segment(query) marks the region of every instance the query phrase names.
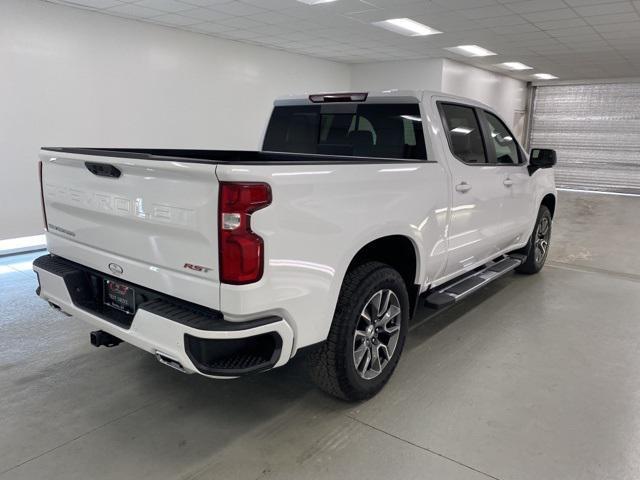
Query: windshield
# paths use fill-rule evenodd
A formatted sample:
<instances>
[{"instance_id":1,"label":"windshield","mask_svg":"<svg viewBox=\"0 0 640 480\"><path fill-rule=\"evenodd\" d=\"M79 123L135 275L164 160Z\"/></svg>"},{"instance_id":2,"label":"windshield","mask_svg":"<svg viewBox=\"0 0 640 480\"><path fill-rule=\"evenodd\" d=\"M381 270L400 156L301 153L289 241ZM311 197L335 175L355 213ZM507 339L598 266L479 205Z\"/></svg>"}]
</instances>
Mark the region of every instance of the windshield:
<instances>
[{"instance_id":1,"label":"windshield","mask_svg":"<svg viewBox=\"0 0 640 480\"><path fill-rule=\"evenodd\" d=\"M426 152L419 105L415 104L335 104L296 106L275 106L267 130L263 147L263 151L367 157L426 160Z\"/></svg>"}]
</instances>

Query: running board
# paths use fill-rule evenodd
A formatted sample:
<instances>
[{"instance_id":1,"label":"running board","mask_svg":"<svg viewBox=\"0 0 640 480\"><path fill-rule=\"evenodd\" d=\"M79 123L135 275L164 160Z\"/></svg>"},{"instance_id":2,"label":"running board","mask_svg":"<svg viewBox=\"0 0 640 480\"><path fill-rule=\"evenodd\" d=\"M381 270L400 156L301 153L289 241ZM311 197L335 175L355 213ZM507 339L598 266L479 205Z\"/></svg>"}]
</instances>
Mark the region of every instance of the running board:
<instances>
[{"instance_id":1,"label":"running board","mask_svg":"<svg viewBox=\"0 0 640 480\"><path fill-rule=\"evenodd\" d=\"M425 306L434 309L440 309L451 306L489 283L512 271L523 263L526 259L525 255L513 254L487 264L483 269L475 271L438 287L431 293L427 295L425 302Z\"/></svg>"}]
</instances>

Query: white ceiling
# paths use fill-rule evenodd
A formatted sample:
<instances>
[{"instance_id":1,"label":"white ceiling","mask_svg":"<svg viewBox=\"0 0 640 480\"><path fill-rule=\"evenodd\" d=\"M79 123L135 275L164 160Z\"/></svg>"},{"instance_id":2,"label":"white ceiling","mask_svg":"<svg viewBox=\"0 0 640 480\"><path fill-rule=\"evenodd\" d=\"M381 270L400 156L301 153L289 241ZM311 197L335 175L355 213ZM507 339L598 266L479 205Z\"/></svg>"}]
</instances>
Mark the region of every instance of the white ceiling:
<instances>
[{"instance_id":1,"label":"white ceiling","mask_svg":"<svg viewBox=\"0 0 640 480\"><path fill-rule=\"evenodd\" d=\"M113 15L160 24L205 34L347 63L446 57L498 71L495 64L507 61L520 61L535 68L525 72L508 72L513 77L530 80L533 72L551 73L563 79L608 78L640 76L640 0L343 0L311 6L295 0L47 0ZM422 37L407 37L373 26L372 22L401 17L411 18L443 32L437 35ZM491 57L471 59L443 50L460 44L477 44L499 54Z\"/></svg>"}]
</instances>

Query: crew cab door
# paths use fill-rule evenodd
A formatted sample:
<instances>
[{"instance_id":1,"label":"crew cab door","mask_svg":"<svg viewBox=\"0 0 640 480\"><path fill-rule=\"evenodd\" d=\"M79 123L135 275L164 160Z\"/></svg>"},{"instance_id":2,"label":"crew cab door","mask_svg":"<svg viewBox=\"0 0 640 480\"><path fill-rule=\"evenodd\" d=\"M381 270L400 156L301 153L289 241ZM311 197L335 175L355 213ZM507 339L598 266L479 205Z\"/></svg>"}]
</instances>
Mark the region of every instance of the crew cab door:
<instances>
[{"instance_id":1,"label":"crew cab door","mask_svg":"<svg viewBox=\"0 0 640 480\"><path fill-rule=\"evenodd\" d=\"M438 100L437 105L445 135L441 136L447 163L451 172L452 188L451 212L448 235L448 258L444 277L452 277L483 260L490 258L498 253L501 236L503 185L503 173L499 167L490 163L485 144L479 113L475 107Z\"/></svg>"},{"instance_id":2,"label":"crew cab door","mask_svg":"<svg viewBox=\"0 0 640 480\"><path fill-rule=\"evenodd\" d=\"M497 116L491 112L480 109L479 114L487 148L490 163L495 164L500 178L500 184L495 187L501 191L502 200L501 204L501 226L499 230L498 247L501 251L526 241L531 233L530 228L532 223L533 207L533 185L526 164L526 159L514 136L504 122Z\"/></svg>"}]
</instances>

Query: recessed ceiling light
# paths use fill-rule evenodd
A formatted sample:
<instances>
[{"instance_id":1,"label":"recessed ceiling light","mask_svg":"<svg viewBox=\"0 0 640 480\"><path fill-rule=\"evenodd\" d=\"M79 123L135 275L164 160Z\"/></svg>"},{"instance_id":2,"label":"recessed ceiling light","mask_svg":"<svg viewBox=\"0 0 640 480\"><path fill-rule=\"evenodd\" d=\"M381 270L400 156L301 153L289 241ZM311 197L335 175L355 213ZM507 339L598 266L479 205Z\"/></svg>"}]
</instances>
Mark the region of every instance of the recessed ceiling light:
<instances>
[{"instance_id":1,"label":"recessed ceiling light","mask_svg":"<svg viewBox=\"0 0 640 480\"><path fill-rule=\"evenodd\" d=\"M528 70L534 68L519 62L505 62L503 63L497 65L497 66L504 69L509 70L515 71Z\"/></svg>"},{"instance_id":2,"label":"recessed ceiling light","mask_svg":"<svg viewBox=\"0 0 640 480\"><path fill-rule=\"evenodd\" d=\"M399 18L395 19L389 19L384 21L374 22L372 24L400 34L408 36L423 36L443 33L442 32L415 21L408 18Z\"/></svg>"},{"instance_id":3,"label":"recessed ceiling light","mask_svg":"<svg viewBox=\"0 0 640 480\"><path fill-rule=\"evenodd\" d=\"M444 49L454 53L469 57L482 57L487 56L498 55L496 53L486 49L477 45L458 45L460 46L446 48Z\"/></svg>"},{"instance_id":4,"label":"recessed ceiling light","mask_svg":"<svg viewBox=\"0 0 640 480\"><path fill-rule=\"evenodd\" d=\"M547 80L558 79L558 77L551 74L545 73L537 73L532 76L534 77L541 80Z\"/></svg>"},{"instance_id":5,"label":"recessed ceiling light","mask_svg":"<svg viewBox=\"0 0 640 480\"><path fill-rule=\"evenodd\" d=\"M338 0L297 0L300 2L310 5L314 5L326 3L329 3L337 1Z\"/></svg>"}]
</instances>

